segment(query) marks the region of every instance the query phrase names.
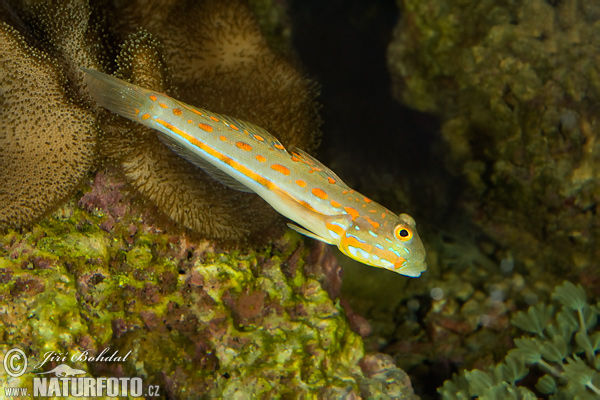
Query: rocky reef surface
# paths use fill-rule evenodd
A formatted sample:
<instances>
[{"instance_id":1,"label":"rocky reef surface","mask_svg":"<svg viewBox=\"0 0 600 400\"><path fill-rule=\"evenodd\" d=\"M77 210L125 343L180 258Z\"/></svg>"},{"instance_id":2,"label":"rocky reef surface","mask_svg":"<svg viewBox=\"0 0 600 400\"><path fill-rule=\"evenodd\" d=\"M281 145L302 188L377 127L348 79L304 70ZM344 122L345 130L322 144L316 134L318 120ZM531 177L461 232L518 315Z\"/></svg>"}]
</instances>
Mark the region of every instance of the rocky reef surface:
<instances>
[{"instance_id":1,"label":"rocky reef surface","mask_svg":"<svg viewBox=\"0 0 600 400\"><path fill-rule=\"evenodd\" d=\"M546 271L578 277L588 275L598 267L600 223L597 217L600 195L600 149L597 105L600 94L599 46L600 8L594 3L573 0L554 2L535 0L513 3L486 1L475 4L435 0L427 1L399 1L402 16L388 51L388 62L396 98L410 107L438 115L441 119L447 167L462 178L466 186L462 194L462 203L473 223L497 243L508 249L511 257L521 266L533 272L542 265Z\"/></svg>"},{"instance_id":2,"label":"rocky reef surface","mask_svg":"<svg viewBox=\"0 0 600 400\"><path fill-rule=\"evenodd\" d=\"M118 350L121 356L130 353L124 362L77 362L68 364L95 376L142 377L145 385L159 385L161 394L170 398L268 398L284 396L307 398L414 398L408 377L384 354L365 354L361 337L352 330L343 307L339 304L340 268L328 246L321 244L306 247L300 235L290 232L258 251L222 248L206 240L194 241L184 234L171 234L147 222L153 219L138 206L132 204L121 192L123 184L110 173L100 172L76 202L71 201L28 231L19 232L11 230L0 238L0 285L2 351L19 345L29 357L29 372L50 353L61 355L85 354L94 358L105 349ZM1 378L2 386L31 386L31 373L16 379ZM59 361L46 363L42 370L55 368Z\"/></svg>"}]
</instances>

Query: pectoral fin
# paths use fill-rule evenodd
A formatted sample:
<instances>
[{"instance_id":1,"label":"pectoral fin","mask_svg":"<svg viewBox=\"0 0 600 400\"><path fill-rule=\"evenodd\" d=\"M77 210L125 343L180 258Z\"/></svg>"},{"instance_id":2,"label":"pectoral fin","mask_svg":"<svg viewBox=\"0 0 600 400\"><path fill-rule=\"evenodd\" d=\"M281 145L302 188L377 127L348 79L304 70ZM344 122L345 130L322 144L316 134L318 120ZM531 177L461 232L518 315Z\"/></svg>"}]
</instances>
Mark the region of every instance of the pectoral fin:
<instances>
[{"instance_id":1,"label":"pectoral fin","mask_svg":"<svg viewBox=\"0 0 600 400\"><path fill-rule=\"evenodd\" d=\"M351 223L351 217L348 215L331 215L325 216L321 215L319 218L324 228L323 232L328 233L327 237L321 236L313 232L306 229L290 223L287 224L290 228L304 235L331 245L338 245L340 237L343 233L338 230L337 232L332 229L341 229L342 231L346 231ZM336 225L330 230L329 228L330 224Z\"/></svg>"},{"instance_id":2,"label":"pectoral fin","mask_svg":"<svg viewBox=\"0 0 600 400\"><path fill-rule=\"evenodd\" d=\"M319 236L303 228L291 223L287 223L288 227L294 230L299 233L311 238L321 241L328 244L335 244L329 239L327 239Z\"/></svg>"}]
</instances>

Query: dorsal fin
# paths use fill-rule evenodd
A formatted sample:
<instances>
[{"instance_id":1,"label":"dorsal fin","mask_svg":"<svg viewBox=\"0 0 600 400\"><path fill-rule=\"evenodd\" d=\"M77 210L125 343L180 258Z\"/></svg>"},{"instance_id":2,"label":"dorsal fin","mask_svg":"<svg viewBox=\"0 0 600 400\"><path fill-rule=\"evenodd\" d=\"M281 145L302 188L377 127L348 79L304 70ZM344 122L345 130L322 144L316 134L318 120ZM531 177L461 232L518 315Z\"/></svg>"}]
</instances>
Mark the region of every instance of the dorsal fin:
<instances>
[{"instance_id":1,"label":"dorsal fin","mask_svg":"<svg viewBox=\"0 0 600 400\"><path fill-rule=\"evenodd\" d=\"M296 153L302 161L309 165L312 168L317 170L320 174L326 178L329 177L335 180L342 188L346 189L350 189L333 171L316 159L306 152L296 147L292 147L292 153Z\"/></svg>"},{"instance_id":2,"label":"dorsal fin","mask_svg":"<svg viewBox=\"0 0 600 400\"><path fill-rule=\"evenodd\" d=\"M178 155L201 169L214 179L232 189L244 192L253 193L255 192L218 168L213 165L204 159L198 154L191 149L185 147L178 143L167 135L157 130L156 132L159 138L166 146Z\"/></svg>"},{"instance_id":3,"label":"dorsal fin","mask_svg":"<svg viewBox=\"0 0 600 400\"><path fill-rule=\"evenodd\" d=\"M213 112L205 109L189 105L180 101L177 101L182 107L192 111L194 110L207 118L216 118L215 122L219 122L230 127L233 125L235 130L249 134L251 136L258 135L264 140L264 144L274 148L279 151L283 151L287 153L287 151L278 139L266 130L263 128L250 122L230 116Z\"/></svg>"},{"instance_id":4,"label":"dorsal fin","mask_svg":"<svg viewBox=\"0 0 600 400\"><path fill-rule=\"evenodd\" d=\"M218 114L214 114L215 117L225 122L229 125L233 125L241 131L247 131L251 135L257 135L264 139L264 143L269 146L274 148L279 151L283 151L287 153L287 151L278 139L270 133L261 127L248 122L231 117L223 115Z\"/></svg>"}]
</instances>

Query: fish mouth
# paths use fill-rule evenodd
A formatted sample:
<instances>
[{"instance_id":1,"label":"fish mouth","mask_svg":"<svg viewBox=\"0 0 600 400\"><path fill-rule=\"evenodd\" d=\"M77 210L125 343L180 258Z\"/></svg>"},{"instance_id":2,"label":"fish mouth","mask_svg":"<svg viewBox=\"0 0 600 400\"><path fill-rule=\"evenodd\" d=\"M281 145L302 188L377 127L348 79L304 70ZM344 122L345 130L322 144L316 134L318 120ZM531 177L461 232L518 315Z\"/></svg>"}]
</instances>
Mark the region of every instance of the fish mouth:
<instances>
[{"instance_id":1,"label":"fish mouth","mask_svg":"<svg viewBox=\"0 0 600 400\"><path fill-rule=\"evenodd\" d=\"M417 262L405 262L403 267L398 270L400 274L411 277L419 277L423 272L427 270L427 265L425 260L421 260Z\"/></svg>"}]
</instances>

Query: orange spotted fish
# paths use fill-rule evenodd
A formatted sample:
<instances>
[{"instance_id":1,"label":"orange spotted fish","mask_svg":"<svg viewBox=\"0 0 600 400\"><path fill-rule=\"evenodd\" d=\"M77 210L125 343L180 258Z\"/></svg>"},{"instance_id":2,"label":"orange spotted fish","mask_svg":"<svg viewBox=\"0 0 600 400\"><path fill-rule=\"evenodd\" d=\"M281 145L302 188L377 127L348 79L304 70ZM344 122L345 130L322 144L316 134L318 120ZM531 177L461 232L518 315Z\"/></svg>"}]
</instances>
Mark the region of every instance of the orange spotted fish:
<instances>
[{"instance_id":1,"label":"orange spotted fish","mask_svg":"<svg viewBox=\"0 0 600 400\"><path fill-rule=\"evenodd\" d=\"M312 238L337 246L346 255L365 264L390 270L412 277L418 277L426 268L424 248L416 230L415 220L406 214L398 215L348 187L339 177L313 157L298 148L288 152L278 140L262 128L249 123L188 105L165 95L134 85L98 71L84 69L86 81L92 95L100 105L119 115L157 130L159 138L173 151L224 184L234 189L258 194L276 210L299 225L288 224L290 228Z\"/></svg>"}]
</instances>

